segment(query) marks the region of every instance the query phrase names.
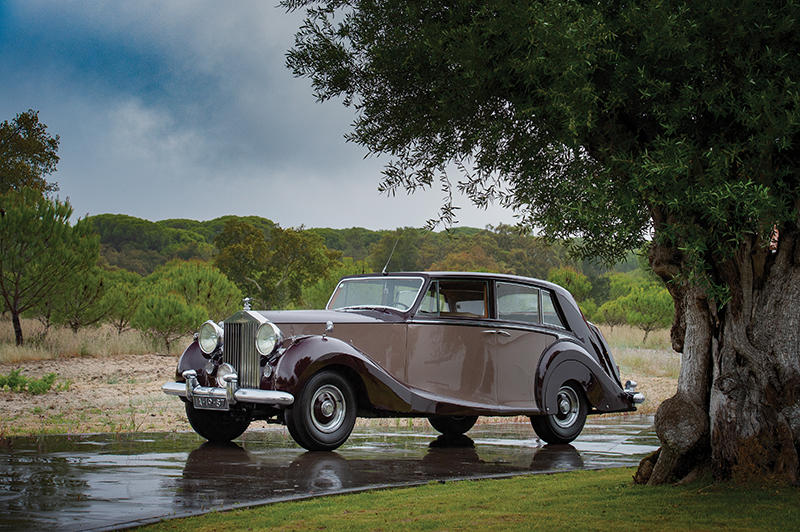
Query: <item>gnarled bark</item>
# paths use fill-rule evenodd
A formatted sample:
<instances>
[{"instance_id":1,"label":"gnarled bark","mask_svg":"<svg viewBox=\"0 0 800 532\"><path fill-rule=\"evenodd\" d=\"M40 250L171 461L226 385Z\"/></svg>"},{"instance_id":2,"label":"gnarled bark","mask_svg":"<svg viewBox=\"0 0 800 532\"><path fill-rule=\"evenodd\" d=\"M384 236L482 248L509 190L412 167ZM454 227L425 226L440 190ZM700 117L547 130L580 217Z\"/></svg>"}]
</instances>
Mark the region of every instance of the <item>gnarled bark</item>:
<instances>
[{"instance_id":1,"label":"gnarled bark","mask_svg":"<svg viewBox=\"0 0 800 532\"><path fill-rule=\"evenodd\" d=\"M676 315L673 327L673 347L683 354L677 393L658 408L655 421L656 430L662 445L658 453L644 460L636 477L637 482L656 484L677 481L701 469L710 468L716 479L774 478L797 484L800 479L800 296L800 248L797 244L797 233L786 231L781 237L777 253L772 253L755 239L742 245L734 257L718 265L714 274L730 288L730 301L718 310L715 302L709 301L701 287L673 282L668 285L675 301ZM679 253L655 246L649 258L655 272L669 279L681 259Z\"/></svg>"}]
</instances>

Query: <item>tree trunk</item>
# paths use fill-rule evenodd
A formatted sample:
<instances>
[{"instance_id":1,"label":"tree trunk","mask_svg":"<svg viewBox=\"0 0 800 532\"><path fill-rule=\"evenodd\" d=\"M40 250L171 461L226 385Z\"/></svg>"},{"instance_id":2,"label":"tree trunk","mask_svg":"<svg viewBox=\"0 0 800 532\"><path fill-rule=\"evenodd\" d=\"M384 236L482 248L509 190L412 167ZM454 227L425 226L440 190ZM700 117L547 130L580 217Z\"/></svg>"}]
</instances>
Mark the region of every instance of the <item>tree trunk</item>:
<instances>
[{"instance_id":1,"label":"tree trunk","mask_svg":"<svg viewBox=\"0 0 800 532\"><path fill-rule=\"evenodd\" d=\"M21 325L20 320L19 313L13 310L11 311L12 317L12 322L15 335L15 340L16 346L23 346L23 337Z\"/></svg>"},{"instance_id":2,"label":"tree trunk","mask_svg":"<svg viewBox=\"0 0 800 532\"><path fill-rule=\"evenodd\" d=\"M797 233L782 232L778 252L772 253L754 239L742 246L734 257L715 266L716 280L730 287L730 299L723 307L709 300L703 288L686 284L667 283L677 310L672 332L673 348L683 354L677 393L659 407L655 419L656 431L662 445L658 453L643 460L636 481L656 484L678 481L705 469L710 470L716 479L772 479L797 484L800 479L800 302L800 247L797 243ZM654 247L650 258L654 271L664 278L672 278L680 259L675 251Z\"/></svg>"}]
</instances>

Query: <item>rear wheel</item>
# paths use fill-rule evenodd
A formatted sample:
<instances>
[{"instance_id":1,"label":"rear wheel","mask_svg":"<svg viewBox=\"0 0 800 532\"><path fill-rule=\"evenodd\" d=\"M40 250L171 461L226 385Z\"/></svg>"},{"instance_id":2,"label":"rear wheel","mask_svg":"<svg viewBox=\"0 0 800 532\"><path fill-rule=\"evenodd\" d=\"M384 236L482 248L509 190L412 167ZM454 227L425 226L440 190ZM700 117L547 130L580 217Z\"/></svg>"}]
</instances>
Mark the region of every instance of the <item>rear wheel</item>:
<instances>
[{"instance_id":1,"label":"rear wheel","mask_svg":"<svg viewBox=\"0 0 800 532\"><path fill-rule=\"evenodd\" d=\"M568 382L561 386L557 394L556 405L556 413L552 414L534 416L530 418L533 429L540 438L549 444L562 444L572 442L581 432L587 416L588 406L581 389L573 382Z\"/></svg>"},{"instance_id":2,"label":"rear wheel","mask_svg":"<svg viewBox=\"0 0 800 532\"><path fill-rule=\"evenodd\" d=\"M230 441L241 435L249 426L250 420L246 414L233 411L220 411L196 409L191 402L187 402L185 406L187 417L192 427L197 433L211 442L217 443Z\"/></svg>"},{"instance_id":3,"label":"rear wheel","mask_svg":"<svg viewBox=\"0 0 800 532\"><path fill-rule=\"evenodd\" d=\"M478 416L432 416L428 419L432 427L442 434L450 436L459 435L463 435L473 427L477 420Z\"/></svg>"},{"instance_id":4,"label":"rear wheel","mask_svg":"<svg viewBox=\"0 0 800 532\"><path fill-rule=\"evenodd\" d=\"M336 449L346 441L353 429L356 417L357 403L352 387L342 375L333 371L323 371L312 376L303 388L292 407L285 410L285 421L290 434L299 445L311 451L328 450Z\"/></svg>"}]
</instances>

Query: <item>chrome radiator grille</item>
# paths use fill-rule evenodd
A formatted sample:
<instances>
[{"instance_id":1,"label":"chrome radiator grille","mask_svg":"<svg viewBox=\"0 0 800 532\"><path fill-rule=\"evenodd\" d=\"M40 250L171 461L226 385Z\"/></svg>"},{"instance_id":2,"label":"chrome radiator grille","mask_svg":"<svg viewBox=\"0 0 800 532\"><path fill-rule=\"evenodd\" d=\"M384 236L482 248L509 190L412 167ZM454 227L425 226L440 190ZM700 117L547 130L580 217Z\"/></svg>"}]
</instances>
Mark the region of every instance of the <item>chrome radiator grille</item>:
<instances>
[{"instance_id":1,"label":"chrome radiator grille","mask_svg":"<svg viewBox=\"0 0 800 532\"><path fill-rule=\"evenodd\" d=\"M224 322L224 345L223 354L224 362L231 364L238 374L239 387L260 389L261 372L260 367L260 355L255 348L255 340L258 324L254 322L236 323Z\"/></svg>"}]
</instances>

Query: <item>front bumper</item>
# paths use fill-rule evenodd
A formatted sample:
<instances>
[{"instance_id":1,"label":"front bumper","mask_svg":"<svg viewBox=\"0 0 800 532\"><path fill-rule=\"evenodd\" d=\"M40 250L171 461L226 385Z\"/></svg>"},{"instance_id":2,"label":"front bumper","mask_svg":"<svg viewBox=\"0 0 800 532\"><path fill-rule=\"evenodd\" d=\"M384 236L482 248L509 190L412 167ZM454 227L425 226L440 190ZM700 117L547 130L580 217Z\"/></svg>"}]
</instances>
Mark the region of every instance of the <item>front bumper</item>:
<instances>
[{"instance_id":1,"label":"front bumper","mask_svg":"<svg viewBox=\"0 0 800 532\"><path fill-rule=\"evenodd\" d=\"M294 396L286 392L245 388L239 388L236 376L226 377L227 387L209 387L199 386L196 377L196 372L189 370L182 373L187 382L167 382L162 386L162 390L165 394L183 397L190 401L195 397L203 397L221 399L227 399L228 404L243 403L253 403L280 406L291 406L294 402Z\"/></svg>"}]
</instances>

